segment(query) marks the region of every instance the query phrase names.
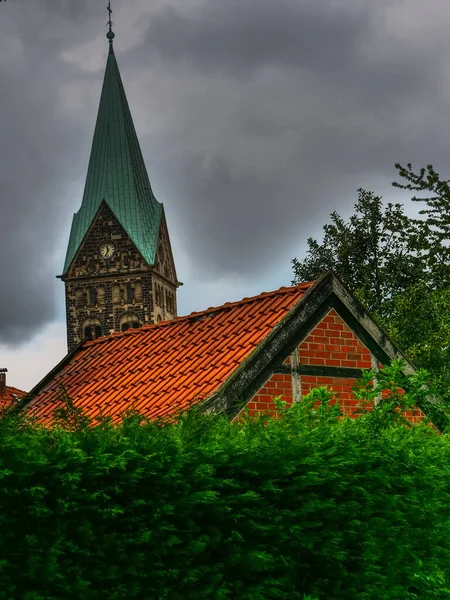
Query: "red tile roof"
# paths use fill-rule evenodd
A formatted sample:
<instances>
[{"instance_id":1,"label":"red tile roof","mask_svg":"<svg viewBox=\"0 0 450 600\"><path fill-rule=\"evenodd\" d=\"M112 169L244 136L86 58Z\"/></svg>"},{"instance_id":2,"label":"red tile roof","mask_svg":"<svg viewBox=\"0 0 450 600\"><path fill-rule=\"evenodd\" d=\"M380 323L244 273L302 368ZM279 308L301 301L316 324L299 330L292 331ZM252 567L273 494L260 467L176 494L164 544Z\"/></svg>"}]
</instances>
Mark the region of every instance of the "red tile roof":
<instances>
[{"instance_id":1,"label":"red tile roof","mask_svg":"<svg viewBox=\"0 0 450 600\"><path fill-rule=\"evenodd\" d=\"M152 418L162 417L188 407L207 398L220 387L231 374L296 304L314 282L310 282L234 302L183 317L85 342L74 355L38 392L28 405L32 415L45 422L50 422L54 408L62 406L60 395L62 384L76 406L80 407L90 416L109 415L116 422L124 411L132 406L141 413Z\"/></svg>"},{"instance_id":2,"label":"red tile roof","mask_svg":"<svg viewBox=\"0 0 450 600\"><path fill-rule=\"evenodd\" d=\"M26 392L17 388L9 386L6 386L5 393L0 393L0 410L11 404L16 402L16 398L21 398L25 396Z\"/></svg>"}]
</instances>

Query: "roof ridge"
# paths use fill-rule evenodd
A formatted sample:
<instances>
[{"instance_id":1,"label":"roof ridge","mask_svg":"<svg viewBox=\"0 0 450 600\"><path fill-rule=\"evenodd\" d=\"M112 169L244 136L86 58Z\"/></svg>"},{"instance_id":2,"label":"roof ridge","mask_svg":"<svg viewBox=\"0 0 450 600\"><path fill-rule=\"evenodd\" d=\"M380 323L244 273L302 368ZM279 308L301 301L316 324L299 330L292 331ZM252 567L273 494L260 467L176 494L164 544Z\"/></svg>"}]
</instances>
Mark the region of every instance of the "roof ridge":
<instances>
[{"instance_id":1,"label":"roof ridge","mask_svg":"<svg viewBox=\"0 0 450 600\"><path fill-rule=\"evenodd\" d=\"M256 301L277 295L292 293L305 287L309 287L315 282L303 282L294 286L283 286L275 290L260 293L253 296L245 297L239 301L227 302L219 306L211 307L202 311L194 312L176 319L182 319L195 318L196 316L200 316L206 313L217 312L226 308L230 308L239 305L247 304L251 302Z\"/></svg>"},{"instance_id":2,"label":"roof ridge","mask_svg":"<svg viewBox=\"0 0 450 600\"><path fill-rule=\"evenodd\" d=\"M300 283L294 286L283 286L275 290L267 292L263 292L254 296L246 297L238 301L228 302L218 306L208 308L201 311L195 311L183 316L177 317L173 319L151 324L145 324L138 328L129 329L124 332L115 332L107 336L85 342L90 347L95 344L104 343L121 336L134 335L139 335L140 332L150 330L158 327L168 327L184 321L198 320L202 317L225 310L229 310L239 305L244 305L278 295L283 295L292 294L298 291L309 289L315 281Z\"/></svg>"}]
</instances>

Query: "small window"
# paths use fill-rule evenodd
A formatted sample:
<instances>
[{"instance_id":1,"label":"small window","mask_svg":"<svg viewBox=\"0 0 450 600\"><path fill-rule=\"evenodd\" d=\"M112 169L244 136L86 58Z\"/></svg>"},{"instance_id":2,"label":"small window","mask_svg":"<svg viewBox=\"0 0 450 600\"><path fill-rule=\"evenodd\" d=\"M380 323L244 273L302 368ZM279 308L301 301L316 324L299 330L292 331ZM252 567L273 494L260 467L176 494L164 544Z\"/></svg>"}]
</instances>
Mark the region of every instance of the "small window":
<instances>
[{"instance_id":1,"label":"small window","mask_svg":"<svg viewBox=\"0 0 450 600\"><path fill-rule=\"evenodd\" d=\"M97 289L97 304L101 305L104 304L105 300L105 290L104 286L99 286Z\"/></svg>"},{"instance_id":2,"label":"small window","mask_svg":"<svg viewBox=\"0 0 450 600\"><path fill-rule=\"evenodd\" d=\"M173 294L169 292L168 291L166 296L167 306L167 310L172 313L174 312L174 305L173 298Z\"/></svg>"},{"instance_id":3,"label":"small window","mask_svg":"<svg viewBox=\"0 0 450 600\"><path fill-rule=\"evenodd\" d=\"M134 291L132 285L129 283L127 283L126 286L126 301L128 302L132 302L134 299Z\"/></svg>"},{"instance_id":4,"label":"small window","mask_svg":"<svg viewBox=\"0 0 450 600\"><path fill-rule=\"evenodd\" d=\"M97 292L95 287L89 287L88 292L88 300L90 305L96 305L97 301Z\"/></svg>"},{"instance_id":5,"label":"small window","mask_svg":"<svg viewBox=\"0 0 450 600\"><path fill-rule=\"evenodd\" d=\"M76 304L78 306L83 306L86 302L85 303L85 298L86 298L84 290L80 288L79 288L75 290Z\"/></svg>"},{"instance_id":6,"label":"small window","mask_svg":"<svg viewBox=\"0 0 450 600\"><path fill-rule=\"evenodd\" d=\"M82 328L83 333L85 338L91 340L96 339L102 336L102 329L100 320L96 318L91 318L84 321Z\"/></svg>"},{"instance_id":7,"label":"small window","mask_svg":"<svg viewBox=\"0 0 450 600\"><path fill-rule=\"evenodd\" d=\"M138 283L135 283L134 291L135 299L138 301L142 301L142 285L140 282L136 282Z\"/></svg>"},{"instance_id":8,"label":"small window","mask_svg":"<svg viewBox=\"0 0 450 600\"><path fill-rule=\"evenodd\" d=\"M120 322L120 331L124 332L131 328L136 328L140 327L140 322L138 318L135 314L126 313L121 317Z\"/></svg>"},{"instance_id":9,"label":"small window","mask_svg":"<svg viewBox=\"0 0 450 600\"><path fill-rule=\"evenodd\" d=\"M113 285L112 288L112 302L115 303L120 303L121 299L121 289L119 285Z\"/></svg>"}]
</instances>

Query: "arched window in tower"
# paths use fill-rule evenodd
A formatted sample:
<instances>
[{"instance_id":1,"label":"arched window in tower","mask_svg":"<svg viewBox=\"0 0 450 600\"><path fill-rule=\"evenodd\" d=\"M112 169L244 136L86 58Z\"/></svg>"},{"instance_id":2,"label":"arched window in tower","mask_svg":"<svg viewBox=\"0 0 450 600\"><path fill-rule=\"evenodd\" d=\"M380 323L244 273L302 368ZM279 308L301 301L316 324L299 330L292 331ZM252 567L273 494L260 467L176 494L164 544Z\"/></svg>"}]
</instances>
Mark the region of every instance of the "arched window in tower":
<instances>
[{"instance_id":1,"label":"arched window in tower","mask_svg":"<svg viewBox=\"0 0 450 600\"><path fill-rule=\"evenodd\" d=\"M85 306L86 302L86 295L85 291L81 288L77 288L75 292L76 304L77 307Z\"/></svg>"},{"instance_id":2,"label":"arched window in tower","mask_svg":"<svg viewBox=\"0 0 450 600\"><path fill-rule=\"evenodd\" d=\"M88 301L89 305L96 305L97 301L97 291L95 287L92 286L88 288Z\"/></svg>"},{"instance_id":3,"label":"arched window in tower","mask_svg":"<svg viewBox=\"0 0 450 600\"><path fill-rule=\"evenodd\" d=\"M134 292L135 300L139 302L143 301L142 300L142 285L140 282L136 282L134 286Z\"/></svg>"},{"instance_id":4,"label":"arched window in tower","mask_svg":"<svg viewBox=\"0 0 450 600\"><path fill-rule=\"evenodd\" d=\"M134 291L133 287L131 283L127 283L125 289L126 302L132 302L134 299Z\"/></svg>"},{"instance_id":5,"label":"arched window in tower","mask_svg":"<svg viewBox=\"0 0 450 600\"><path fill-rule=\"evenodd\" d=\"M166 310L170 312L171 312L170 303L170 293L167 289L165 294L166 306Z\"/></svg>"},{"instance_id":6,"label":"arched window in tower","mask_svg":"<svg viewBox=\"0 0 450 600\"><path fill-rule=\"evenodd\" d=\"M102 336L102 329L100 320L96 318L89 318L84 321L82 327L84 337L90 340L96 339Z\"/></svg>"},{"instance_id":7,"label":"arched window in tower","mask_svg":"<svg viewBox=\"0 0 450 600\"><path fill-rule=\"evenodd\" d=\"M168 291L167 294L167 310L172 313L174 313L174 294Z\"/></svg>"},{"instance_id":8,"label":"arched window in tower","mask_svg":"<svg viewBox=\"0 0 450 600\"><path fill-rule=\"evenodd\" d=\"M121 290L120 285L116 284L115 283L112 287L112 302L115 303L120 303L121 299Z\"/></svg>"},{"instance_id":9,"label":"arched window in tower","mask_svg":"<svg viewBox=\"0 0 450 600\"><path fill-rule=\"evenodd\" d=\"M103 286L98 286L97 289L97 304L102 305L105 303L105 287Z\"/></svg>"},{"instance_id":10,"label":"arched window in tower","mask_svg":"<svg viewBox=\"0 0 450 600\"><path fill-rule=\"evenodd\" d=\"M122 332L126 331L131 328L139 328L140 326L140 322L138 318L135 314L131 313L126 313L121 317L120 322L120 331Z\"/></svg>"}]
</instances>

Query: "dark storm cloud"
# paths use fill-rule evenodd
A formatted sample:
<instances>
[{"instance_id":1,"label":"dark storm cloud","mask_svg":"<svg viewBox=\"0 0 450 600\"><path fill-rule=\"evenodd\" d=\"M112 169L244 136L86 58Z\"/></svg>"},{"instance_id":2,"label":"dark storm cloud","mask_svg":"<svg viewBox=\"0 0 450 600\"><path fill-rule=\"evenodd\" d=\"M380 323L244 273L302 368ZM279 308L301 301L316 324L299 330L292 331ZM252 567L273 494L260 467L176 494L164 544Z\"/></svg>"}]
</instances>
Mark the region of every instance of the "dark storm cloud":
<instances>
[{"instance_id":1,"label":"dark storm cloud","mask_svg":"<svg viewBox=\"0 0 450 600\"><path fill-rule=\"evenodd\" d=\"M367 177L384 174L386 185L394 178L393 162L400 160L433 161L433 151L441 145L449 149L450 129L438 126L439 117L426 118L430 109L438 112L445 108L436 94L441 78L438 38L424 48L412 35L396 35L405 26L401 21L388 29L387 11L397 2L308 1L294 0L205 0L192 9L168 7L153 15L143 47L133 52L133 61L161 60L159 70L174 71L179 79L172 92L180 98L174 109L178 126L190 136L197 127L194 143L172 148L166 176L172 176L174 196L181 199L177 210L190 251L200 271L255 276L295 253L303 241L333 209L354 204L356 187L365 186ZM197 94L184 95L184 82L192 76L198 84ZM216 136L216 144L210 144L210 136Z\"/></svg>"},{"instance_id":2,"label":"dark storm cloud","mask_svg":"<svg viewBox=\"0 0 450 600\"><path fill-rule=\"evenodd\" d=\"M0 8L0 133L1 147L0 170L0 342L15 342L30 339L38 328L56 316L55 293L57 268L61 268L61 259L55 260L54 251L64 214L63 199L73 179L79 157L77 147L80 142L77 130L64 116L59 105L58 88L68 78L57 62L57 54L71 36L71 24L65 17L72 19L85 13L87 3L34 1L2 4Z\"/></svg>"},{"instance_id":3,"label":"dark storm cloud","mask_svg":"<svg viewBox=\"0 0 450 600\"><path fill-rule=\"evenodd\" d=\"M421 29L420 1L412 0L402 9L400 0L361 1L357 0L170 0L115 0L116 52L156 196L165 203L175 247L187 254L196 278L213 281L222 276L267 277L295 256L307 236L317 231L331 210L348 210L355 201L355 189L376 178L387 183L394 177L392 165L397 159L436 163L450 155L450 126L445 65L448 60L447 36L440 33L440 25L449 24L449 10L441 0L429 0L426 14L439 11L428 36L416 35ZM107 19L104 0L12 0L0 7L0 129L2 152L0 162L0 341L13 343L30 338L39 327L53 319L62 306L54 301L56 291L62 296L61 283L53 278L62 266L61 244L65 243L72 214L79 206L100 88L106 45L94 68L82 69L92 58L86 48L97 38ZM138 16L126 35L123 23L133 12ZM60 57L67 48L78 63ZM420 23L418 30L407 32L412 20ZM79 106L73 113L68 107L76 98ZM95 102L83 96L95 91ZM68 192L78 185L76 199Z\"/></svg>"},{"instance_id":4,"label":"dark storm cloud","mask_svg":"<svg viewBox=\"0 0 450 600\"><path fill-rule=\"evenodd\" d=\"M148 47L167 61L177 61L201 70L242 78L247 81L260 70L270 67L289 68L300 73L304 70L321 77L323 82L336 83L358 89L364 97L369 97L374 90L378 90L378 98L399 91L404 94L421 86L429 74L414 62L423 56L423 49L414 47L414 39L397 41L387 34L383 26L383 10L391 2L361 2L326 0L315 2L308 0L219 0L204 0L197 8L189 11L167 6L151 18L147 41Z\"/></svg>"},{"instance_id":5,"label":"dark storm cloud","mask_svg":"<svg viewBox=\"0 0 450 600\"><path fill-rule=\"evenodd\" d=\"M187 61L213 71L224 70L237 75L242 74L247 75L250 71L270 65L299 67L302 63L326 73L331 73L344 61L348 64L353 62L358 42L370 14L370 4L355 6L352 11L326 0L319 3L303 2L296 0L243 0L229 0L225 2L207 0L193 10L187 11L169 6L162 9L160 13L152 17L148 38L151 45L166 58Z\"/></svg>"}]
</instances>

